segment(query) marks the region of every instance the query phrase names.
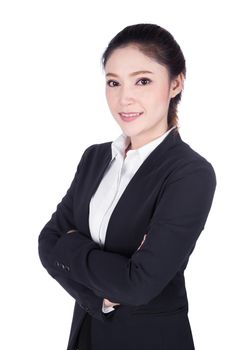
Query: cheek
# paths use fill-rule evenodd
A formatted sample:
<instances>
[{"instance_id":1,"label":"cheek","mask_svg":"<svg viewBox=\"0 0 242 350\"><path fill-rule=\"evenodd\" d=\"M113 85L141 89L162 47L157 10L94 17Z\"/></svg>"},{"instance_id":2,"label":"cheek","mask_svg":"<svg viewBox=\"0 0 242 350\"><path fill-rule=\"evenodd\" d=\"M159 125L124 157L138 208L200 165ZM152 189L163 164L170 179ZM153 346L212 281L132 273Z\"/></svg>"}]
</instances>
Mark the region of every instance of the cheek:
<instances>
[{"instance_id":1,"label":"cheek","mask_svg":"<svg viewBox=\"0 0 242 350\"><path fill-rule=\"evenodd\" d=\"M151 100L154 106L158 106L163 107L161 106L166 106L169 101L169 95L167 90L163 88L162 90L162 88L159 90L153 91L153 93L150 97L150 102Z\"/></svg>"},{"instance_id":2,"label":"cheek","mask_svg":"<svg viewBox=\"0 0 242 350\"><path fill-rule=\"evenodd\" d=\"M117 98L115 93L113 91L107 90L106 91L106 98L109 105L110 106L114 106L116 103Z\"/></svg>"}]
</instances>

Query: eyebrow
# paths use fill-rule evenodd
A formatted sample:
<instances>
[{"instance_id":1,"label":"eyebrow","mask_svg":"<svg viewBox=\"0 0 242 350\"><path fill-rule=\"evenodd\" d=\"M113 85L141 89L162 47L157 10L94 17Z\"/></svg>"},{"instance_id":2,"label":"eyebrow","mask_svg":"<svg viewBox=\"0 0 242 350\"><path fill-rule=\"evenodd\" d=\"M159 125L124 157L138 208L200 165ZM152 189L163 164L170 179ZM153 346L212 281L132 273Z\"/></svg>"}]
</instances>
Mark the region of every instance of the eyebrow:
<instances>
[{"instance_id":1,"label":"eyebrow","mask_svg":"<svg viewBox=\"0 0 242 350\"><path fill-rule=\"evenodd\" d=\"M140 74L146 74L148 73L153 74L153 72L146 70L142 70L140 71L132 72L130 75L130 76L134 76ZM114 73L107 73L106 76L111 76L118 77L118 75Z\"/></svg>"}]
</instances>

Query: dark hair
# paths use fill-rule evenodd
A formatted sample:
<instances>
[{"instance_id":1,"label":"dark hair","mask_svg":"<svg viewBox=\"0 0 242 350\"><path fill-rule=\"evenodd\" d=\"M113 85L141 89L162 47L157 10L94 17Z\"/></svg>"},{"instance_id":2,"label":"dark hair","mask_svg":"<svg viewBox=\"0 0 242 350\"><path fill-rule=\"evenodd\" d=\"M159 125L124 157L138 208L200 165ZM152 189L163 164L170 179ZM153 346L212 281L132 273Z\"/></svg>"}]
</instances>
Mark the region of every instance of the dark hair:
<instances>
[{"instance_id":1,"label":"dark hair","mask_svg":"<svg viewBox=\"0 0 242 350\"><path fill-rule=\"evenodd\" d=\"M167 67L170 81L176 77L182 72L185 79L186 73L185 59L180 47L171 34L165 29L155 24L140 23L140 24L131 25L126 27L121 31L110 41L101 58L101 62L104 69L108 59L114 50L118 48L122 48L129 45L135 45L142 53L158 62L158 63ZM178 125L177 105L181 99L182 91L173 98L171 98L168 111L168 129L174 126L180 127Z\"/></svg>"}]
</instances>

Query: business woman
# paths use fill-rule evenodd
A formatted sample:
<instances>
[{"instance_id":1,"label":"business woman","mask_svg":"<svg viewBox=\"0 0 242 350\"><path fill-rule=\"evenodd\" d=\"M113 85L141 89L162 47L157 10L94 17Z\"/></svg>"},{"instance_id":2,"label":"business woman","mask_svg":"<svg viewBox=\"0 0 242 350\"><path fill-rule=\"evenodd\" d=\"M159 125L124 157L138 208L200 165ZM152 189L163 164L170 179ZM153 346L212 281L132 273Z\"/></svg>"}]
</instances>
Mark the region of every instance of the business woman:
<instances>
[{"instance_id":1,"label":"business woman","mask_svg":"<svg viewBox=\"0 0 242 350\"><path fill-rule=\"evenodd\" d=\"M75 300L74 310L67 350L148 350L195 350L193 335L188 317L188 302L184 277L184 271L197 240L205 225L212 203L216 186L216 175L210 162L197 152L181 138L178 125L177 106L181 98L186 73L185 60L179 45L168 31L155 24L137 24L126 27L111 40L102 57L105 74L107 102L112 115L122 130L121 134L113 141L90 145L83 154L69 188L49 220L40 232L38 240L39 254L42 263L48 272Z\"/></svg>"}]
</instances>

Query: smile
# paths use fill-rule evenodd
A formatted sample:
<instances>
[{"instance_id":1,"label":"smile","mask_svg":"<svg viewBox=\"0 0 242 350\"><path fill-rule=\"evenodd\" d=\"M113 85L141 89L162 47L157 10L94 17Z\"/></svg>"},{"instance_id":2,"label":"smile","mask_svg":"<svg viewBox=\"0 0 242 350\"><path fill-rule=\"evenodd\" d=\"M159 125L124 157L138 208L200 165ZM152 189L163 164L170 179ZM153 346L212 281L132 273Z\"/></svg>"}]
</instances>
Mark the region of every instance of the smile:
<instances>
[{"instance_id":1,"label":"smile","mask_svg":"<svg viewBox=\"0 0 242 350\"><path fill-rule=\"evenodd\" d=\"M142 112L132 112L130 113L119 113L119 116L120 114L122 120L125 121L132 121L136 119L141 115L144 113Z\"/></svg>"}]
</instances>

